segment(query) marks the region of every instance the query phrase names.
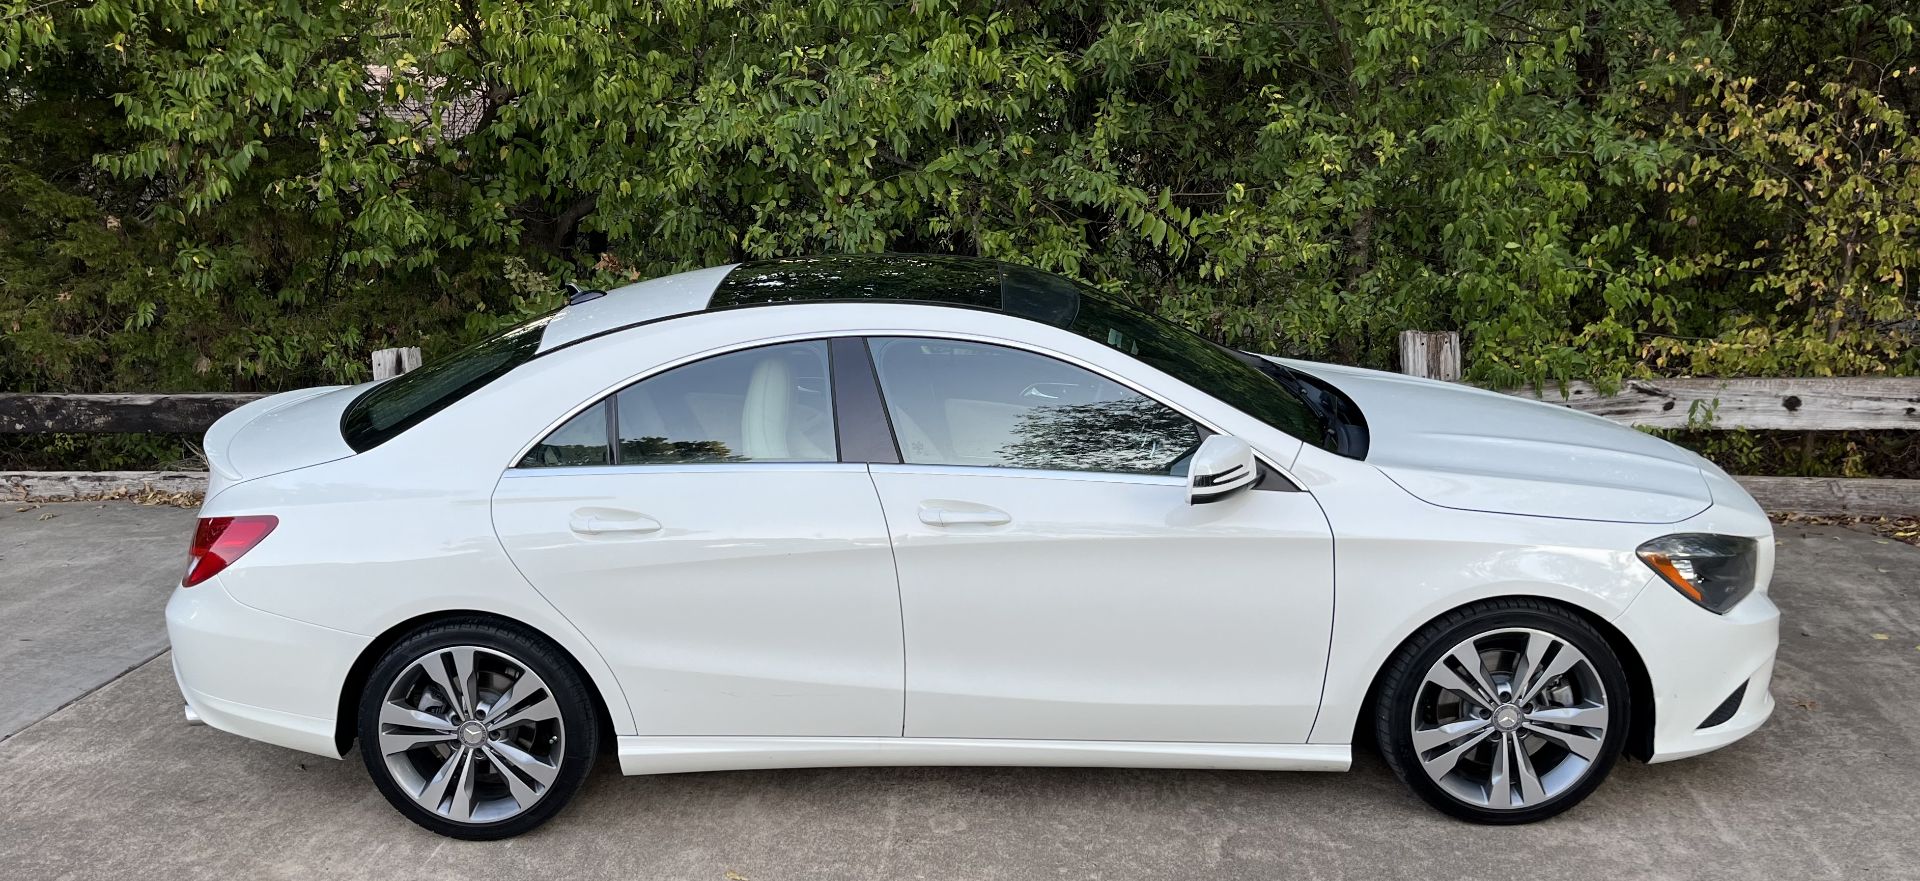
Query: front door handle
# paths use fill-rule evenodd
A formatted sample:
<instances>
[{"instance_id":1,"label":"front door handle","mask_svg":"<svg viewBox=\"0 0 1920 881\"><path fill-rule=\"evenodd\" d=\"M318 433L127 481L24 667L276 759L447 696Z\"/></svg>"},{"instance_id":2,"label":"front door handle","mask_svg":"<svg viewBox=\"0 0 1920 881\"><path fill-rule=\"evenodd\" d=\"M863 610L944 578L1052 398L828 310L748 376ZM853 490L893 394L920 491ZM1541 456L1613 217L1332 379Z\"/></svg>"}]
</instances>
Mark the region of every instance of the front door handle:
<instances>
[{"instance_id":1,"label":"front door handle","mask_svg":"<svg viewBox=\"0 0 1920 881\"><path fill-rule=\"evenodd\" d=\"M584 535L594 535L618 533L629 534L646 534L660 531L663 527L660 522L637 512L602 510L576 511L570 518L569 524L572 531Z\"/></svg>"},{"instance_id":2,"label":"front door handle","mask_svg":"<svg viewBox=\"0 0 1920 881\"><path fill-rule=\"evenodd\" d=\"M967 504L963 506L949 503L926 502L920 506L918 514L922 523L934 526L979 525L1003 525L1011 522L1011 516L1003 511L985 506Z\"/></svg>"}]
</instances>

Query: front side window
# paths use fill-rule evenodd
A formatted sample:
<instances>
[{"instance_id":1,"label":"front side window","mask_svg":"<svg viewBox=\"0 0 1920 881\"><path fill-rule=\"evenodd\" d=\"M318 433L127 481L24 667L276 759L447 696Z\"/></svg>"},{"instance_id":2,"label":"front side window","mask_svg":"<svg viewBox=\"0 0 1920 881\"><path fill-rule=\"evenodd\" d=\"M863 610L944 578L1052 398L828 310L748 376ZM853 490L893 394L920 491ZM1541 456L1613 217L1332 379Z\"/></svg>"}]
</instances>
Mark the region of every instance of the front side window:
<instances>
[{"instance_id":1,"label":"front side window","mask_svg":"<svg viewBox=\"0 0 1920 881\"><path fill-rule=\"evenodd\" d=\"M956 465L1148 474L1175 474L1201 439L1200 429L1181 414L1112 380L1062 361L1013 348L960 341L913 338L877 338L870 341L874 363L904 463L928 465Z\"/></svg>"},{"instance_id":2,"label":"front side window","mask_svg":"<svg viewBox=\"0 0 1920 881\"><path fill-rule=\"evenodd\" d=\"M533 447L518 465L525 467L616 464L625 465L741 462L826 462L837 461L826 342L813 341L775 345L725 354L677 367L629 386L574 417Z\"/></svg>"},{"instance_id":3,"label":"front side window","mask_svg":"<svg viewBox=\"0 0 1920 881\"><path fill-rule=\"evenodd\" d=\"M1291 436L1330 451L1343 452L1325 414L1282 381L1284 367L1268 372L1262 359L1225 348L1172 323L1123 307L1068 279L1029 268L1006 265L1003 279L1004 310L1014 315L1051 324L1123 352L1190 385Z\"/></svg>"}]
</instances>

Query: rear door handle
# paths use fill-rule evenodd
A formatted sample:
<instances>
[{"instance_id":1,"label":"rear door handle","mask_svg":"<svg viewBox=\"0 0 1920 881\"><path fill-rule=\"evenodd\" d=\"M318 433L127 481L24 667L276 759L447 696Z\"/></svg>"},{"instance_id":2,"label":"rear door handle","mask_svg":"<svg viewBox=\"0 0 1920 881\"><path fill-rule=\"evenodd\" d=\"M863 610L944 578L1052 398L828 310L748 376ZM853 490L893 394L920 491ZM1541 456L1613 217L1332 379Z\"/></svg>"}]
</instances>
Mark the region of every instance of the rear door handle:
<instances>
[{"instance_id":1,"label":"rear door handle","mask_svg":"<svg viewBox=\"0 0 1920 881\"><path fill-rule=\"evenodd\" d=\"M573 532L584 535L594 535L618 533L631 534L646 534L660 531L663 527L660 522L637 512L614 512L605 510L597 512L575 512L570 518L569 525Z\"/></svg>"},{"instance_id":2,"label":"rear door handle","mask_svg":"<svg viewBox=\"0 0 1920 881\"><path fill-rule=\"evenodd\" d=\"M922 523L934 526L979 525L1003 525L1011 522L1011 516L1003 511L986 506L972 505L961 507L943 503L926 502L920 506L918 514Z\"/></svg>"}]
</instances>

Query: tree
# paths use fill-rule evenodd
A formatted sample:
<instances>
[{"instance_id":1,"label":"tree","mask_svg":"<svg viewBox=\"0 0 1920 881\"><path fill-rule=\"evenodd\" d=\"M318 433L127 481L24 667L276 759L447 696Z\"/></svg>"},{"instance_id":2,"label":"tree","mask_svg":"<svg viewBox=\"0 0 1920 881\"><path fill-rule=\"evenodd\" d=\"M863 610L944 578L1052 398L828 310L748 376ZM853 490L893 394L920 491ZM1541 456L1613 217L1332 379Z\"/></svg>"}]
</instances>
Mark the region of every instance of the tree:
<instances>
[{"instance_id":1,"label":"tree","mask_svg":"<svg viewBox=\"0 0 1920 881\"><path fill-rule=\"evenodd\" d=\"M1384 366L1395 332L1410 327L1462 330L1472 379L1500 383L1693 369L1730 372L1913 371L1912 160L1911 13L1895 2L1827 9L1789 0L1739 4L1418 0L891 2L528 0L516 3L267 3L260 0L0 1L0 382L8 387L87 390L282 387L361 378L367 348L424 343L431 358L508 320L557 305L557 281L578 277L604 284L749 257L885 249L990 255L1077 275L1236 346Z\"/></svg>"}]
</instances>

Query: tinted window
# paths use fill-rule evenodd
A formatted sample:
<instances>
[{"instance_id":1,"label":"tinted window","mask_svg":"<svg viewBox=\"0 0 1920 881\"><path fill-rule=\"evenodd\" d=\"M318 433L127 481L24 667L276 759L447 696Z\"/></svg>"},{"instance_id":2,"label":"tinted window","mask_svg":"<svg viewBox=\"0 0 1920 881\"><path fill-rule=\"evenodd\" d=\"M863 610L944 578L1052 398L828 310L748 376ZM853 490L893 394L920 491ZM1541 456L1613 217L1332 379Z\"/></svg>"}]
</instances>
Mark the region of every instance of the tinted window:
<instances>
[{"instance_id":1,"label":"tinted window","mask_svg":"<svg viewBox=\"0 0 1920 881\"><path fill-rule=\"evenodd\" d=\"M826 342L812 341L771 346L726 354L674 369L629 387L616 395L620 464L739 461L834 461L837 457L832 419Z\"/></svg>"},{"instance_id":2,"label":"tinted window","mask_svg":"<svg viewBox=\"0 0 1920 881\"><path fill-rule=\"evenodd\" d=\"M1058 327L1116 348L1307 443L1357 458L1365 456L1365 428L1356 418L1340 420L1341 411L1308 399L1299 380L1286 369L1218 345L1170 322L1133 310L1080 283L1039 270L982 259L934 255L843 255L747 262L734 269L716 288L710 307L834 300L924 302L993 310Z\"/></svg>"},{"instance_id":3,"label":"tinted window","mask_svg":"<svg viewBox=\"0 0 1920 881\"><path fill-rule=\"evenodd\" d=\"M371 387L352 402L343 413L341 423L342 438L358 453L374 448L535 357L543 330L554 315L537 318L441 359L430 361L421 367Z\"/></svg>"},{"instance_id":4,"label":"tinted window","mask_svg":"<svg viewBox=\"0 0 1920 881\"><path fill-rule=\"evenodd\" d=\"M520 467L567 465L700 463L765 461L820 462L837 461L830 392L826 342L813 341L769 346L722 355L678 367L629 386L565 423L528 452ZM611 451L607 448L608 420L613 419L618 443Z\"/></svg>"},{"instance_id":5,"label":"tinted window","mask_svg":"<svg viewBox=\"0 0 1920 881\"><path fill-rule=\"evenodd\" d=\"M1294 437L1322 448L1340 452L1324 418L1298 395L1252 362L1258 358L1224 348L1176 325L1114 303L1066 278L1011 264L1004 269L1004 309L1011 314L1058 326L1126 353Z\"/></svg>"},{"instance_id":6,"label":"tinted window","mask_svg":"<svg viewBox=\"0 0 1920 881\"><path fill-rule=\"evenodd\" d=\"M1058 360L1007 347L934 339L886 338L871 341L874 360L903 461L913 464L986 466L1156 474L1172 474L1201 440L1198 428L1179 413L1106 378Z\"/></svg>"},{"instance_id":7,"label":"tinted window","mask_svg":"<svg viewBox=\"0 0 1920 881\"><path fill-rule=\"evenodd\" d=\"M519 467L536 467L606 465L612 463L608 438L607 413L608 405L603 401L578 414L533 447L519 463Z\"/></svg>"}]
</instances>

